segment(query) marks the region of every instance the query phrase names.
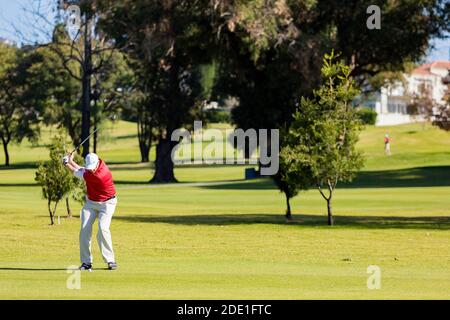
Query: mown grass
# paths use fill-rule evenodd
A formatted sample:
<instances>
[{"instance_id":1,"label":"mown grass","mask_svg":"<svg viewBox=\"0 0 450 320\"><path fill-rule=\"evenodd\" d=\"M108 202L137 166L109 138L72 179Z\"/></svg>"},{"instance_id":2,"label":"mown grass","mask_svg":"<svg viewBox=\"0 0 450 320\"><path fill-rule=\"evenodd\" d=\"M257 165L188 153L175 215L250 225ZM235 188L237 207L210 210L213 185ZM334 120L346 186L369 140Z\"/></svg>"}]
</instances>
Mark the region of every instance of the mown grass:
<instances>
[{"instance_id":1,"label":"mown grass","mask_svg":"<svg viewBox=\"0 0 450 320\"><path fill-rule=\"evenodd\" d=\"M135 299L315 299L365 299L370 298L393 299L448 299L450 295L450 148L450 134L431 127L417 124L384 128L368 127L362 134L359 146L367 156L366 168L352 184L342 184L336 193L334 207L336 226L326 227L325 203L315 189L296 196L292 204L296 221L287 224L283 219L284 199L268 179L244 181L244 166L186 166L175 168L180 184L148 185L152 172L151 164L140 164L134 124L121 122L107 127L98 152L111 166L117 184L119 203L112 225L112 229L119 270L112 272L105 270L94 236L93 243L95 271L82 274L80 291L66 289L67 267L78 264L79 204L71 204L76 217L66 220L64 204L57 210L62 219L60 225L50 226L45 203L34 181L35 163L48 157L45 145L52 132L44 127L42 145L32 148L26 143L12 149L13 168L0 167L0 298L87 299L114 298ZM383 273L381 290L369 290L366 285L368 265L378 265ZM392 157L383 155L383 135L388 131L392 138Z\"/></svg>"}]
</instances>

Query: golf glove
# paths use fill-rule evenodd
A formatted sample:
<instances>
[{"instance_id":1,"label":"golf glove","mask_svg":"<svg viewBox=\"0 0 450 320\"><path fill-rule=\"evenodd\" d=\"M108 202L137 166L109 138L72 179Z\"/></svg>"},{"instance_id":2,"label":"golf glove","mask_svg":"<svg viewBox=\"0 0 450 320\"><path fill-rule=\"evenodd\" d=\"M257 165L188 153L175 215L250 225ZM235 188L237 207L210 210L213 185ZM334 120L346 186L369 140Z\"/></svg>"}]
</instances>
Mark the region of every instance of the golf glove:
<instances>
[{"instance_id":1,"label":"golf glove","mask_svg":"<svg viewBox=\"0 0 450 320\"><path fill-rule=\"evenodd\" d=\"M64 156L62 159L62 161L63 165L67 165L69 161L69 156Z\"/></svg>"}]
</instances>

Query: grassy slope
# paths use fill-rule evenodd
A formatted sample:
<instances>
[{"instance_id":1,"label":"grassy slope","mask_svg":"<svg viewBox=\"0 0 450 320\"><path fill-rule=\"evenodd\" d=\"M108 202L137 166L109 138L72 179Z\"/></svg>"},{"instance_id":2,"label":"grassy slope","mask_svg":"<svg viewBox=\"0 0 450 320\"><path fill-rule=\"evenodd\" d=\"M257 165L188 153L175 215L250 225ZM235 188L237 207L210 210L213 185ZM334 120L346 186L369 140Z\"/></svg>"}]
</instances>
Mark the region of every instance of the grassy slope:
<instances>
[{"instance_id":1,"label":"grassy slope","mask_svg":"<svg viewBox=\"0 0 450 320\"><path fill-rule=\"evenodd\" d=\"M31 148L25 144L12 148L12 159L18 169L0 169L0 298L303 298L448 298L450 294L450 207L449 195L450 134L428 126L410 125L387 128L368 128L362 133L360 146L368 158L365 170L353 184L341 186L336 195L335 210L337 226L330 228L325 226L324 203L315 189L304 193L293 201L294 212L301 221L286 225L282 217L284 203L282 197L267 180L242 181L244 166L221 166L201 168L176 168L177 177L183 182L238 180L230 184L202 186L185 185L149 186L145 183L151 176L151 168L135 163L139 158L133 124L121 123L103 130L109 134L98 152L112 164L120 198L112 229L120 268L116 273L99 270L82 274L82 290L66 290L66 267L78 263L78 219L62 219L61 225L49 227L45 201L41 200L40 191L33 181L35 160L46 158L47 151L42 147ZM382 290L368 290L366 286L366 267L371 264L380 265L382 272ZM383 157L383 136L387 130L392 136L393 157ZM104 268L94 239L93 245L96 268ZM57 212L64 217L64 207ZM74 212L80 207L74 204ZM49 133L44 131L44 140Z\"/></svg>"}]
</instances>

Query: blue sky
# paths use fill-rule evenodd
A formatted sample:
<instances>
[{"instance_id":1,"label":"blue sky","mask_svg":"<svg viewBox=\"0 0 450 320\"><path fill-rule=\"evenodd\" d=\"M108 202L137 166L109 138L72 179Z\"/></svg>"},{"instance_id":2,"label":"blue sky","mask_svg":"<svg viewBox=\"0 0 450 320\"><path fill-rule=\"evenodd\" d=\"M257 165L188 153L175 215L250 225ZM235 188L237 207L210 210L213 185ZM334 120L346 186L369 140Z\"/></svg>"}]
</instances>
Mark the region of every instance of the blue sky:
<instances>
[{"instance_id":1,"label":"blue sky","mask_svg":"<svg viewBox=\"0 0 450 320\"><path fill-rule=\"evenodd\" d=\"M0 0L0 37L15 41L17 44L22 42L16 34L15 29L12 25L15 25L17 29L24 34L25 38L35 41L35 39L43 39L44 32L40 31L45 29L46 25L43 23L36 25L32 18L32 15L24 13L24 8L31 10L33 6L40 4L42 11L47 13L47 17L51 22L54 18L54 13L51 11L52 5L56 3L56 0ZM427 61L442 60L450 60L450 38L444 40L440 39L432 40L431 43L435 48L430 51L426 58Z\"/></svg>"},{"instance_id":2,"label":"blue sky","mask_svg":"<svg viewBox=\"0 0 450 320\"><path fill-rule=\"evenodd\" d=\"M55 12L51 12L55 7L57 0L0 0L0 37L2 37L15 42L19 44L25 41L21 38L24 38L29 42L41 41L46 40L42 37L51 30L50 26L54 21ZM46 14L44 15L49 21L47 22L43 19L36 19L31 12L35 11L39 6L39 12ZM23 35L19 36L18 37L17 30Z\"/></svg>"}]
</instances>

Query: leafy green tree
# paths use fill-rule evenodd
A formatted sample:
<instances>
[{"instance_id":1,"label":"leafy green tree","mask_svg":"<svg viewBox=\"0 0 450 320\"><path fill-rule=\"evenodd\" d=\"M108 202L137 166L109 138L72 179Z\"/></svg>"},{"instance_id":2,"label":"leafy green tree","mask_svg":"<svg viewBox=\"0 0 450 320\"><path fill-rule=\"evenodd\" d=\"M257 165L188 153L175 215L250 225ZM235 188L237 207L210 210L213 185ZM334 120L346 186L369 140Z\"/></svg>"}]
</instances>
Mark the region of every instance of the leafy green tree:
<instances>
[{"instance_id":1,"label":"leafy green tree","mask_svg":"<svg viewBox=\"0 0 450 320\"><path fill-rule=\"evenodd\" d=\"M81 181L73 176L62 164L62 157L66 154L65 145L65 138L61 135L54 137L49 148L50 152L50 160L41 162L36 173L35 179L42 188L42 194L44 199L47 199L47 203L51 224L52 226L54 223L54 218L58 204L61 200L65 199L69 218L71 215L69 204L69 196L72 196L76 200L81 202L82 200L81 195L84 185Z\"/></svg>"},{"instance_id":2,"label":"leafy green tree","mask_svg":"<svg viewBox=\"0 0 450 320\"><path fill-rule=\"evenodd\" d=\"M65 198L66 208L68 218L72 218L72 212L70 204L70 199L80 204L84 204L85 200L86 190L86 186L83 180L77 178L69 172L69 177L68 177L70 185L69 188L70 191L66 194ZM74 160L78 163L83 163L83 159L81 155L75 152L74 156ZM60 139L63 143L63 148L64 154L67 154L67 148L66 150L67 143L64 137Z\"/></svg>"},{"instance_id":3,"label":"leafy green tree","mask_svg":"<svg viewBox=\"0 0 450 320\"><path fill-rule=\"evenodd\" d=\"M285 217L287 221L292 220L292 214L291 210L290 199L296 196L301 191L307 190L312 184L312 175L309 166L303 165L299 166L300 158L304 159L305 155L303 153L299 153L297 142L299 138L297 134L296 130L291 129L289 130L282 130L280 136L279 170L272 178L280 191L284 193L286 201L286 210Z\"/></svg>"},{"instance_id":4,"label":"leafy green tree","mask_svg":"<svg viewBox=\"0 0 450 320\"><path fill-rule=\"evenodd\" d=\"M83 72L83 61L79 55L83 48L82 39L77 38L72 41L63 25L57 24L53 32L53 38L50 43L40 46L37 50L43 57L42 63L36 67L35 77L40 78L46 85L46 91L48 102L43 114L45 124L55 124L60 128L66 129L70 136L74 145L78 145L82 138L83 111L82 98L83 82L86 76ZM92 68L89 85L92 91L89 95L91 102L88 113L90 117L89 126L92 124L95 130L105 120L118 113L122 96L122 89L126 88L130 70L127 65L123 54L96 39L91 40L96 49L92 53ZM94 153L98 144L98 135L94 134L94 144Z\"/></svg>"},{"instance_id":5,"label":"leafy green tree","mask_svg":"<svg viewBox=\"0 0 450 320\"><path fill-rule=\"evenodd\" d=\"M410 101L406 107L407 113L413 118L419 117L426 121L422 121L422 126L423 130L427 121L433 119L434 121L438 118L436 113L436 109L439 109L437 104L433 99L431 90L424 85L426 84L420 84L418 90L420 94L409 95ZM432 122L435 124L437 122Z\"/></svg>"},{"instance_id":6,"label":"leafy green tree","mask_svg":"<svg viewBox=\"0 0 450 320\"><path fill-rule=\"evenodd\" d=\"M194 2L182 1L158 1L148 0L136 2L132 1L103 0L98 2L98 9L101 13L100 26L115 42L117 46L121 48L134 60L140 64L137 75L141 86L146 87L140 91L145 94L145 117L151 121L151 126L156 133L154 138L157 142L156 148L155 171L151 182L172 182L176 181L174 174L174 164L171 158L171 151L179 142L170 140L173 131L181 127L189 128L199 113L202 97L199 66L211 62L211 56L206 49L211 48L212 34L209 18L205 11L210 2L205 0Z\"/></svg>"},{"instance_id":7,"label":"leafy green tree","mask_svg":"<svg viewBox=\"0 0 450 320\"><path fill-rule=\"evenodd\" d=\"M233 95L239 98L240 103L232 112L234 123L241 128L280 128L290 123L295 107L295 102L297 96L310 96L313 89L320 84L320 67L323 54L335 48L347 64L352 66L352 75L359 85L368 83L371 78L381 72L388 71L394 74L404 70L410 63L420 60L426 53L429 41L433 37L442 37L449 28L449 3L441 0L409 1L313 0L268 1L223 0L216 7L214 20L221 49L218 59L220 66L219 80L215 88L217 95ZM380 30L371 30L366 27L368 5L380 5L382 25ZM398 40L402 38L402 47L398 46Z\"/></svg>"},{"instance_id":8,"label":"leafy green tree","mask_svg":"<svg viewBox=\"0 0 450 320\"><path fill-rule=\"evenodd\" d=\"M309 175L311 183L317 187L320 193L327 203L328 224L333 225L332 205L333 193L340 181L351 181L363 164L363 157L356 149L361 123L356 109L350 104L359 92L350 76L352 69L341 61L337 61L338 57L333 52L324 56L322 71L323 81L322 87L314 91L314 98L302 98L299 107L293 116L293 120L289 128L286 147L281 149L281 159L288 158L290 162L286 176L293 175L286 181L295 181L303 175Z\"/></svg>"},{"instance_id":9,"label":"leafy green tree","mask_svg":"<svg viewBox=\"0 0 450 320\"><path fill-rule=\"evenodd\" d=\"M10 157L8 149L9 143L14 142L20 143L25 138L34 143L39 135L39 128L38 124L40 121L39 115L43 108L44 100L42 86L37 79L33 77L33 67L35 63L39 61L40 57L36 55L32 47L24 47L20 49L14 47L0 42L0 136L4 151L6 167L10 164ZM35 90L32 88L40 88L40 90Z\"/></svg>"},{"instance_id":10,"label":"leafy green tree","mask_svg":"<svg viewBox=\"0 0 450 320\"><path fill-rule=\"evenodd\" d=\"M91 113L93 128L95 130L107 119L114 121L126 102L127 95L133 88L133 81L135 77L134 73L127 62L128 58L124 53L106 46L106 51L99 50L93 57L93 64L99 67L92 76L92 92L91 97L93 101L91 108ZM93 152L97 152L98 140L98 131L93 136ZM100 43L95 46L101 48ZM93 43L95 44L98 42L94 40Z\"/></svg>"},{"instance_id":11,"label":"leafy green tree","mask_svg":"<svg viewBox=\"0 0 450 320\"><path fill-rule=\"evenodd\" d=\"M437 111L436 109L433 113L433 110L428 112L429 117L433 119L432 124L446 131L450 131L450 69L447 76L442 79L442 83L447 87L444 93L443 100L444 104L436 106Z\"/></svg>"},{"instance_id":12,"label":"leafy green tree","mask_svg":"<svg viewBox=\"0 0 450 320\"><path fill-rule=\"evenodd\" d=\"M43 111L42 117L43 121L46 125L55 125L60 129L65 129L69 135L74 146L78 145L81 141L81 118L80 100L81 82L75 77L79 72L77 64L72 61L63 62L58 54L56 54L53 47L57 44L51 44L47 46L36 49L42 57L42 62L36 66L34 77L40 79L46 86L45 90L48 101Z\"/></svg>"},{"instance_id":13,"label":"leafy green tree","mask_svg":"<svg viewBox=\"0 0 450 320\"><path fill-rule=\"evenodd\" d=\"M92 114L91 105L93 101L98 102L98 87L95 93L92 86L94 75L100 73L104 65L109 63L111 55L105 54L107 52L113 53L114 49L110 42L105 41L103 34L99 33L96 25L98 18L95 1L87 0L80 0L70 1L62 0L55 3L57 11L55 30L52 42L49 47L59 56L63 64L72 77L78 81L81 87L79 99L79 111L81 114L81 134L80 139L83 140L87 139L83 146L82 151L84 157L89 152L90 146L90 138ZM65 28L65 23L60 20L68 17L66 9L71 5L77 5L80 10L79 29L69 34ZM69 64L76 65L76 72L72 72ZM36 12L37 20L42 19L42 14Z\"/></svg>"},{"instance_id":14,"label":"leafy green tree","mask_svg":"<svg viewBox=\"0 0 450 320\"><path fill-rule=\"evenodd\" d=\"M7 76L8 71L14 66L16 58L16 48L0 42L0 96L0 137L2 142L5 158L5 165L8 166L10 162L10 158L8 150L8 145L12 139L15 125L14 126L14 121L12 116L15 112L16 107L10 96L7 92L8 83Z\"/></svg>"},{"instance_id":15,"label":"leafy green tree","mask_svg":"<svg viewBox=\"0 0 450 320\"><path fill-rule=\"evenodd\" d=\"M154 124L152 111L153 110L146 93L139 90L146 90L145 87L138 90L138 86L129 92L127 97L122 105L122 119L134 122L137 124L137 134L139 147L141 158L141 162L149 162L150 150L154 142L154 138L157 134Z\"/></svg>"}]
</instances>

